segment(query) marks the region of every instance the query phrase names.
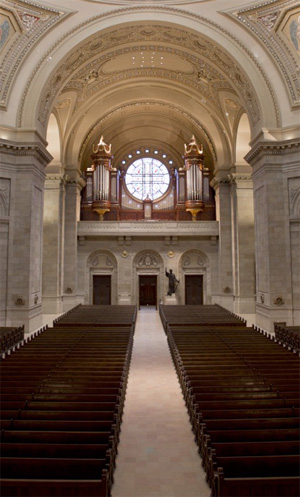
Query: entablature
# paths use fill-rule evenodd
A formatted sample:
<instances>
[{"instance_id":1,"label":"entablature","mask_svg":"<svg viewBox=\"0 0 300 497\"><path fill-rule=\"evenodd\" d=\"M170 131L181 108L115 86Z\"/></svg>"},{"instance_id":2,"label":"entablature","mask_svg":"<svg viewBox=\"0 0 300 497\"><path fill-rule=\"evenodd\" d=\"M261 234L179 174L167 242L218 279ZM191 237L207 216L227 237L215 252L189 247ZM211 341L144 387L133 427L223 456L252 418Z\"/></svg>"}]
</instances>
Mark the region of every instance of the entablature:
<instances>
[{"instance_id":1,"label":"entablature","mask_svg":"<svg viewBox=\"0 0 300 497\"><path fill-rule=\"evenodd\" d=\"M131 237L173 236L178 237L219 237L219 221L171 221L167 222L155 221L150 220L146 221L140 221L136 222L111 221L79 221L77 233L78 237L109 237L114 236L118 237L122 236Z\"/></svg>"}]
</instances>

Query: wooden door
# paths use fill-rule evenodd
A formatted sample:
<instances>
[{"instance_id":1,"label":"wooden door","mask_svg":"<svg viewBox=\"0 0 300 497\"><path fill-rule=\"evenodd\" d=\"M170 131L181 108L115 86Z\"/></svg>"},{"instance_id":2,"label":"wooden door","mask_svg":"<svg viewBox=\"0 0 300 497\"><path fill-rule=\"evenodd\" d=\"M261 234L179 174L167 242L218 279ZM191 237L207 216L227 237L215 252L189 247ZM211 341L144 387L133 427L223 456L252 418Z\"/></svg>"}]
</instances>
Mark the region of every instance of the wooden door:
<instances>
[{"instance_id":1,"label":"wooden door","mask_svg":"<svg viewBox=\"0 0 300 497\"><path fill-rule=\"evenodd\" d=\"M111 275L93 275L93 305L111 305Z\"/></svg>"},{"instance_id":2,"label":"wooden door","mask_svg":"<svg viewBox=\"0 0 300 497\"><path fill-rule=\"evenodd\" d=\"M139 275L139 305L149 305L154 306L152 305L157 305L157 275Z\"/></svg>"},{"instance_id":3,"label":"wooden door","mask_svg":"<svg viewBox=\"0 0 300 497\"><path fill-rule=\"evenodd\" d=\"M203 305L203 275L185 275L185 300L187 305Z\"/></svg>"}]
</instances>

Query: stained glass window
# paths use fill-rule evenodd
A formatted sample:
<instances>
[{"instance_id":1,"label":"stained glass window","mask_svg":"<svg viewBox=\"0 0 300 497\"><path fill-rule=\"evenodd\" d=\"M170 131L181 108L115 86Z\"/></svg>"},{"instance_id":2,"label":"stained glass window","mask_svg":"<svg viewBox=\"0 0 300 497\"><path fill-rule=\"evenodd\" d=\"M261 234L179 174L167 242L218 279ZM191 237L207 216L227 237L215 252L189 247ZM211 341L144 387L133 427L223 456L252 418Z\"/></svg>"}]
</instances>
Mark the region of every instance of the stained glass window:
<instances>
[{"instance_id":1,"label":"stained glass window","mask_svg":"<svg viewBox=\"0 0 300 497\"><path fill-rule=\"evenodd\" d=\"M139 200L143 200L148 197L153 200L160 198L168 189L170 182L170 177L168 169L163 163L156 159L149 157L136 159L128 168L125 177L125 181L127 188L132 195Z\"/></svg>"}]
</instances>

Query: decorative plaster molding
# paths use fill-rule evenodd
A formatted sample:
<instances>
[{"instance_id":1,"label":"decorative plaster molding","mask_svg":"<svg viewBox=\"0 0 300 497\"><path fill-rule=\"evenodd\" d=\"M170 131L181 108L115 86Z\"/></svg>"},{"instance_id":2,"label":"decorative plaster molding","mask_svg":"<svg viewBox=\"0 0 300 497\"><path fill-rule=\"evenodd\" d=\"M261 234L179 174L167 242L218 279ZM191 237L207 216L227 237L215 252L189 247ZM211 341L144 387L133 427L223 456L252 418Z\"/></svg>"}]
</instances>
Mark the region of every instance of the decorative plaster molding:
<instances>
[{"instance_id":1,"label":"decorative plaster molding","mask_svg":"<svg viewBox=\"0 0 300 497\"><path fill-rule=\"evenodd\" d=\"M299 0L280 0L278 1L270 1L257 4L238 11L227 11L226 14L238 20L247 29L259 39L268 50L280 69L286 84L291 101L292 106L299 107L300 103L300 81L299 77L300 73L299 63L300 47L299 43L297 48L293 46L296 42L288 39L284 32L288 18L292 14L299 16Z\"/></svg>"},{"instance_id":2,"label":"decorative plaster molding","mask_svg":"<svg viewBox=\"0 0 300 497\"><path fill-rule=\"evenodd\" d=\"M270 83L263 69L251 52L247 49L245 45L232 34L216 23L195 13L191 14L183 10L174 8L144 5L146 6L130 7L117 9L110 12L93 17L82 23L63 35L48 51L40 62L35 68L30 79L27 84L23 94L23 98L19 109L18 122L21 126L25 103L28 91L34 77L45 61L56 48L66 39L77 31L82 29L92 23L108 18L113 14L115 15L128 12L137 12L156 9L168 13L183 15L206 25L213 29L221 32L238 46L249 57L259 70L261 76L268 88L274 107L276 117L277 125L280 123L279 112L276 99ZM253 102L254 106L247 108L251 121L253 121L253 107L258 108L258 103L254 94L254 90L245 73L246 80L249 81L250 87L253 92ZM202 50L205 40L194 40L194 50ZM239 90L243 93L243 79L239 83ZM56 88L56 96L62 88L61 83L60 88ZM192 37L191 33L187 33L190 40ZM78 64L83 62L81 56ZM48 94L50 99L49 91L48 87ZM225 69L225 74L228 74ZM215 51L216 57L217 52Z\"/></svg>"},{"instance_id":3,"label":"decorative plaster molding","mask_svg":"<svg viewBox=\"0 0 300 497\"><path fill-rule=\"evenodd\" d=\"M166 234L181 237L179 236L189 237L202 236L206 237L217 236L219 235L219 223L216 221L204 221L198 222L186 221L174 222L148 221L130 222L106 221L101 223L92 221L79 221L78 223L77 236L96 237L101 237L114 236L118 237L123 236L148 236L159 235L165 238Z\"/></svg>"},{"instance_id":4,"label":"decorative plaster molding","mask_svg":"<svg viewBox=\"0 0 300 497\"><path fill-rule=\"evenodd\" d=\"M12 83L23 60L33 47L46 32L71 13L69 9L62 9L58 10L49 6L45 7L39 4L26 0L2 0L1 6L2 8L2 15L8 19L8 29L14 29L14 22L18 28L12 37L10 43L2 44L2 69L0 75L0 107L5 108L8 96Z\"/></svg>"},{"instance_id":5,"label":"decorative plaster molding","mask_svg":"<svg viewBox=\"0 0 300 497\"><path fill-rule=\"evenodd\" d=\"M208 133L201 123L196 119L189 113L178 107L172 106L166 102L156 101L150 100L148 99L141 102L133 102L120 106L119 105L117 109L111 110L104 114L98 122L87 132L86 137L81 147L79 154L79 162L82 162L82 159L85 153L86 148L93 142L95 136L99 135L99 130L104 130L106 120L111 119L112 116L116 114L122 114L126 108L126 110L131 108L133 109L137 108L141 106L153 104L157 106L172 110L186 118L192 124L199 130L203 133L206 142L212 155L214 160L217 161L217 154L213 143Z\"/></svg>"},{"instance_id":6,"label":"decorative plaster molding","mask_svg":"<svg viewBox=\"0 0 300 497\"><path fill-rule=\"evenodd\" d=\"M178 5L187 4L192 4L213 1L211 0L149 0L138 0L140 1L134 0L105 0L105 3L115 5L131 5L135 3L138 4L146 3L159 4L169 4L173 5L180 4ZM92 3L103 3L103 1L101 0L84 0L84 1Z\"/></svg>"}]
</instances>

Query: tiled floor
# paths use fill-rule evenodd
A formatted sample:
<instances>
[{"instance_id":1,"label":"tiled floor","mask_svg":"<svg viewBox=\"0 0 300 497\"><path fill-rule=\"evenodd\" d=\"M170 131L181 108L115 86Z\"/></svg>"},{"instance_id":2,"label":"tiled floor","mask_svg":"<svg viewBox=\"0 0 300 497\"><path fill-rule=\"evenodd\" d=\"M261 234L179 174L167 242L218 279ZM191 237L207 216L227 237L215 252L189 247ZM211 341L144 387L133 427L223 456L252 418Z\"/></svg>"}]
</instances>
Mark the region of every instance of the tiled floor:
<instances>
[{"instance_id":1,"label":"tiled floor","mask_svg":"<svg viewBox=\"0 0 300 497\"><path fill-rule=\"evenodd\" d=\"M112 490L112 497L209 497L211 491L205 481L205 475L193 436L187 412L170 354L165 334L162 327L158 311L150 307L144 307L138 313L132 358L128 383L125 405L114 484Z\"/></svg>"}]
</instances>

